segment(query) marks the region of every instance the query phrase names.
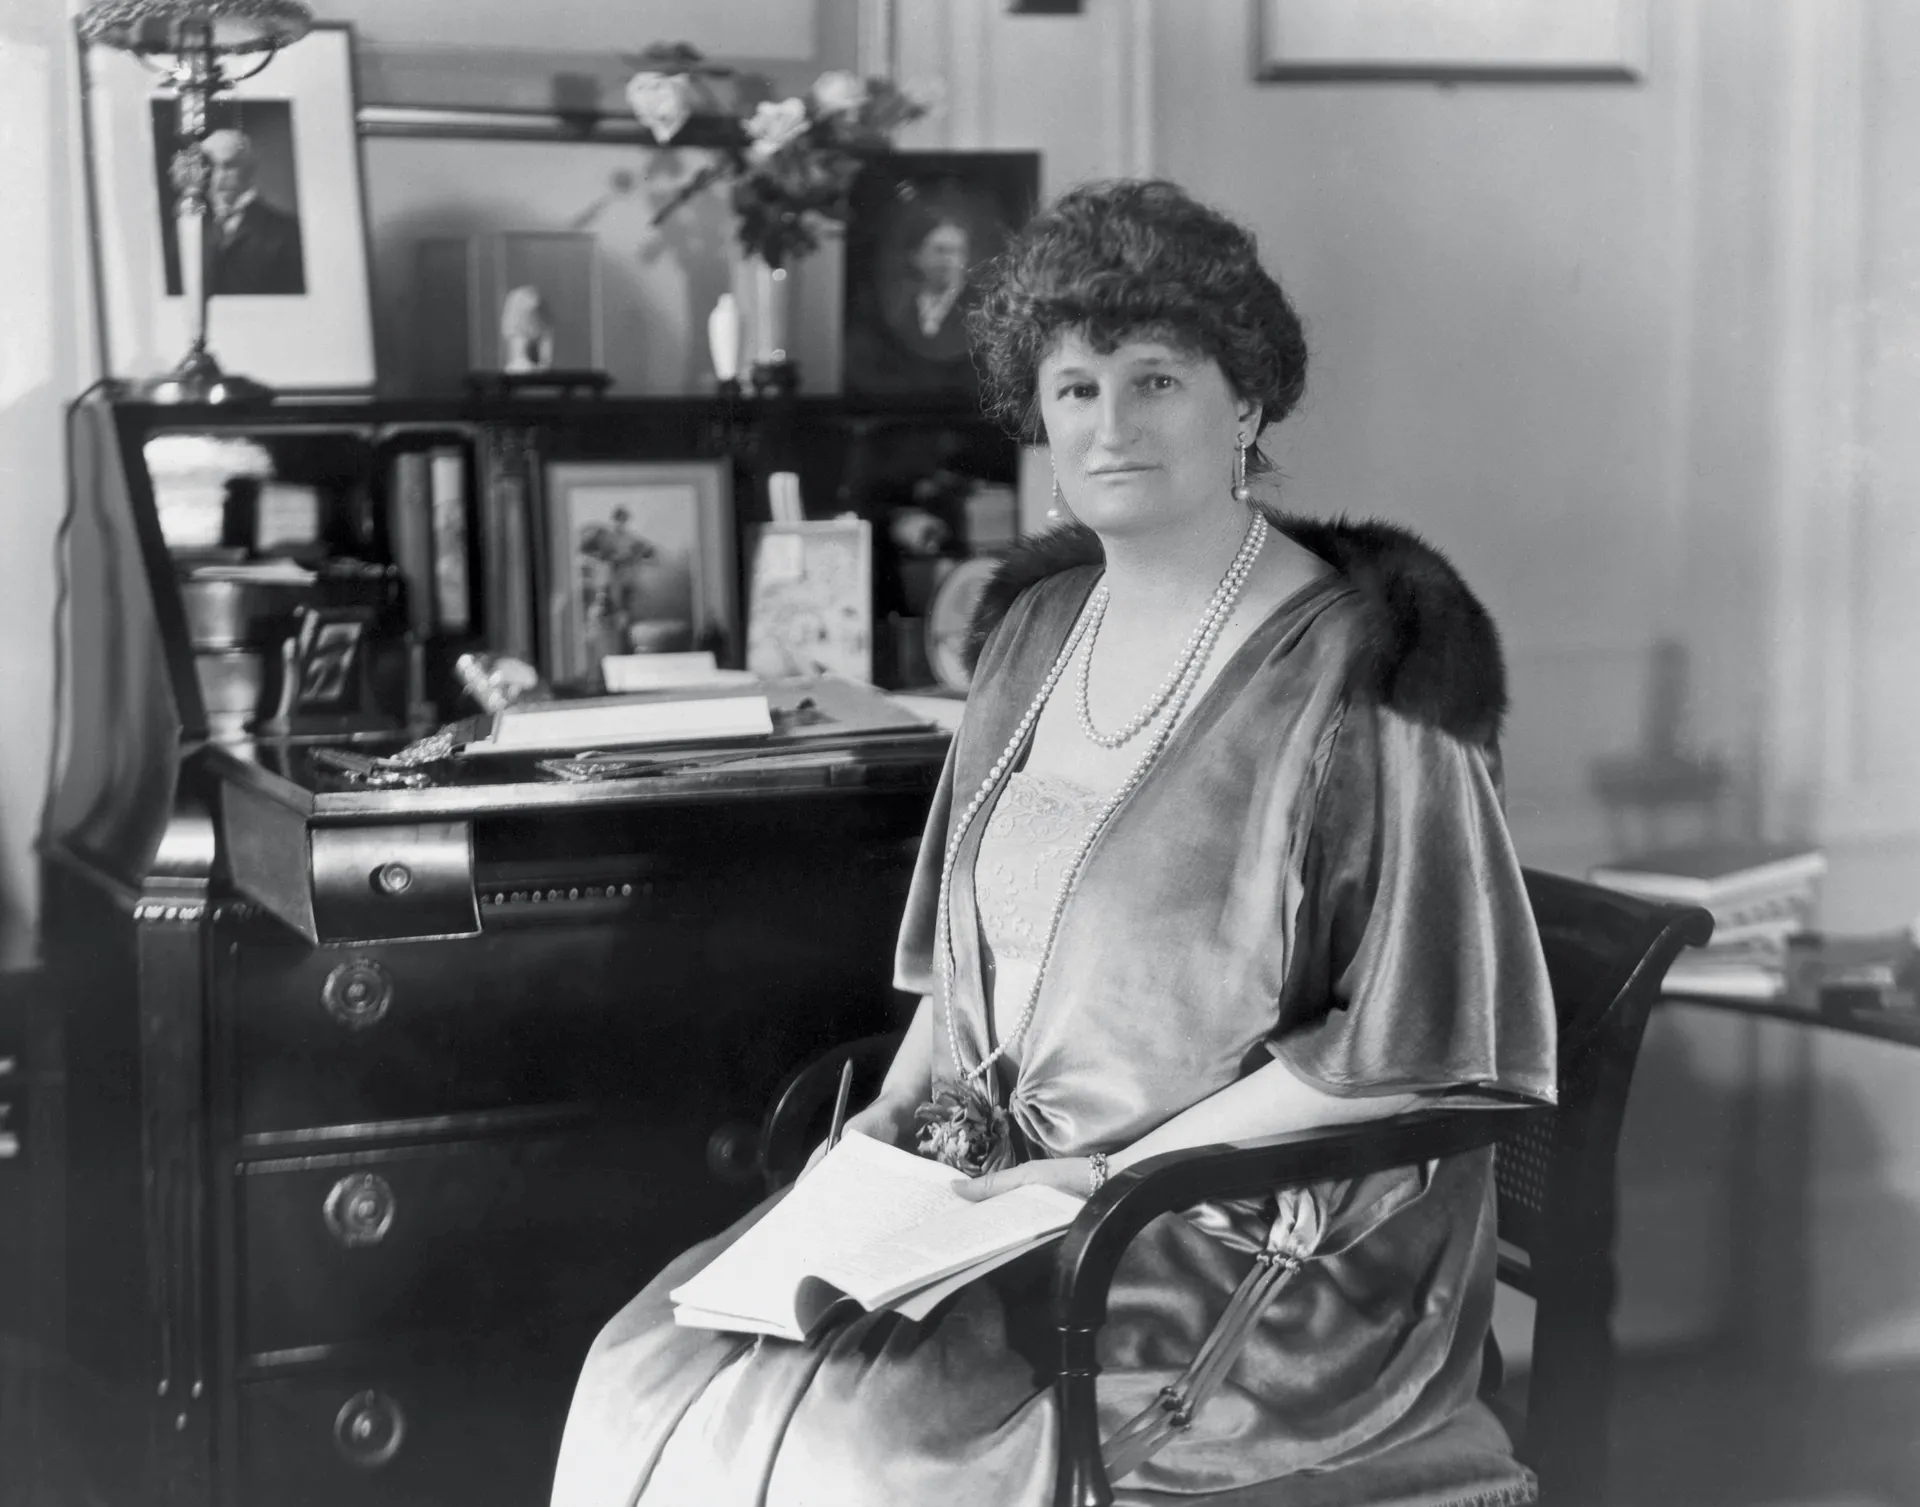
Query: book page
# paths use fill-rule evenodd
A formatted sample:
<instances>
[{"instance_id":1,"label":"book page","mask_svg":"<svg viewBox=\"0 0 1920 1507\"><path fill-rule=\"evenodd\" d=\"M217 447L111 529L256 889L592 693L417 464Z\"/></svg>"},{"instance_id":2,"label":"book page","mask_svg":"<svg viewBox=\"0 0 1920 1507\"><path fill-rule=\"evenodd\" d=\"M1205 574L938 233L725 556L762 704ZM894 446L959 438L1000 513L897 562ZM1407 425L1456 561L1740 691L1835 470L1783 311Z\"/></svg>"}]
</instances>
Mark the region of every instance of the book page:
<instances>
[{"instance_id":1,"label":"book page","mask_svg":"<svg viewBox=\"0 0 1920 1507\"><path fill-rule=\"evenodd\" d=\"M848 1251L887 1242L933 1210L960 1203L950 1186L966 1179L957 1171L855 1133L846 1136L768 1215L696 1275L670 1293L672 1300L717 1312L769 1318L788 1326L797 1326L794 1304L801 1281Z\"/></svg>"},{"instance_id":2,"label":"book page","mask_svg":"<svg viewBox=\"0 0 1920 1507\"><path fill-rule=\"evenodd\" d=\"M1070 1224L1083 1201L1051 1187L1025 1186L981 1202L966 1201L950 1189L924 1206L924 1214L909 1227L834 1255L819 1267L819 1275L870 1309L884 1306L925 1284L962 1270L1001 1264L986 1258L1016 1254Z\"/></svg>"},{"instance_id":3,"label":"book page","mask_svg":"<svg viewBox=\"0 0 1920 1507\"><path fill-rule=\"evenodd\" d=\"M1016 1253L1071 1222L1081 1201L1052 1189L1025 1188L982 1203L967 1202L955 1190L967 1178L955 1170L855 1134L844 1139L774 1210L699 1273L669 1294L676 1303L804 1333L822 1309L821 1283L849 1294L871 1310L925 1285L1009 1251Z\"/></svg>"},{"instance_id":4,"label":"book page","mask_svg":"<svg viewBox=\"0 0 1920 1507\"><path fill-rule=\"evenodd\" d=\"M886 1305L887 1310L917 1322L923 1322L936 1307L947 1298L1001 1265L1006 1264L1050 1242L1060 1232L1052 1231L1035 1237L1027 1243L1012 1248L918 1289Z\"/></svg>"}]
</instances>

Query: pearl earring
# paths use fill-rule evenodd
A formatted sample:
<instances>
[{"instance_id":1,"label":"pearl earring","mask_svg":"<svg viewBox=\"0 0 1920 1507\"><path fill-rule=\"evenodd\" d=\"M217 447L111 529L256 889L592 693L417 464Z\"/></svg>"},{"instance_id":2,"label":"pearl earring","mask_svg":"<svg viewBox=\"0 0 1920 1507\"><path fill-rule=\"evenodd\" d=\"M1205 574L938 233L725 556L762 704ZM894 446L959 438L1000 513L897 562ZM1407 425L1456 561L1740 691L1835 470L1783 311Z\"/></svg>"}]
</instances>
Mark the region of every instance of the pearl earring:
<instances>
[{"instance_id":1,"label":"pearl earring","mask_svg":"<svg viewBox=\"0 0 1920 1507\"><path fill-rule=\"evenodd\" d=\"M1058 478L1057 469L1053 473L1052 503L1045 516L1050 523L1057 524L1063 521L1067 515L1065 508L1063 495Z\"/></svg>"},{"instance_id":2,"label":"pearl earring","mask_svg":"<svg viewBox=\"0 0 1920 1507\"><path fill-rule=\"evenodd\" d=\"M1244 505L1250 505L1253 500L1253 494L1247 483L1247 452L1250 441L1243 431L1236 436L1237 446L1235 459L1234 482L1230 492L1234 499Z\"/></svg>"}]
</instances>

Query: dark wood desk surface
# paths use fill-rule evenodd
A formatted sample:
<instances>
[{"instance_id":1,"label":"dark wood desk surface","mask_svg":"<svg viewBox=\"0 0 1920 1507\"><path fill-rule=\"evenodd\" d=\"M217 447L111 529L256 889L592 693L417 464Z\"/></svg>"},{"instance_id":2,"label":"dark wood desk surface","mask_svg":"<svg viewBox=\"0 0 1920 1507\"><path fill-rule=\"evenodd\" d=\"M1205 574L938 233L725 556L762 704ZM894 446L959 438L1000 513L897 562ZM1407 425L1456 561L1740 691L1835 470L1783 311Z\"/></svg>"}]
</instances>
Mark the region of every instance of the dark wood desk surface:
<instances>
[{"instance_id":1,"label":"dark wood desk surface","mask_svg":"<svg viewBox=\"0 0 1920 1507\"><path fill-rule=\"evenodd\" d=\"M1896 1010L1821 1010L1782 1000L1762 1001L1669 991L1662 996L1663 1002L1697 1006L1750 1017L1783 1021L1920 1048L1920 1012Z\"/></svg>"}]
</instances>

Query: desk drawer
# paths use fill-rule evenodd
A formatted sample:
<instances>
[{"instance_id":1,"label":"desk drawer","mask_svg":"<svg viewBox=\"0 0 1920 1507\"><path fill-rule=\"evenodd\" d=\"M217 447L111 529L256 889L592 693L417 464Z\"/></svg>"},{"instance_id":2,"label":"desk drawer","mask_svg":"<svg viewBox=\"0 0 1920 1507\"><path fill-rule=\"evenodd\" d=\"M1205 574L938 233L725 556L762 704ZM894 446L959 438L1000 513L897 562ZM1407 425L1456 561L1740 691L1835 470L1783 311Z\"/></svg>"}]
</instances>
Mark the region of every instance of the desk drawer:
<instances>
[{"instance_id":1,"label":"desk drawer","mask_svg":"<svg viewBox=\"0 0 1920 1507\"><path fill-rule=\"evenodd\" d=\"M754 1204L759 1184L720 1181L708 1167L705 1122L596 1136L534 1136L247 1163L238 1169L238 1343L255 1360L331 1346L380 1346L410 1336L539 1328L572 1317L604 1319L635 1294L665 1261Z\"/></svg>"},{"instance_id":2,"label":"desk drawer","mask_svg":"<svg viewBox=\"0 0 1920 1507\"><path fill-rule=\"evenodd\" d=\"M587 1137L544 1136L312 1156L246 1164L238 1170L237 1211L240 1251L237 1336L242 1352L261 1362L317 1347L379 1345L434 1334L497 1334L610 1316L683 1246L723 1226L760 1196L757 1182L722 1182L706 1165L708 1124L690 1124Z\"/></svg>"},{"instance_id":3,"label":"desk drawer","mask_svg":"<svg viewBox=\"0 0 1920 1507\"><path fill-rule=\"evenodd\" d=\"M376 1367L242 1384L238 1402L239 1507L528 1507L548 1500L564 1414L589 1335L567 1346L578 1354L543 1356L537 1370L507 1362L429 1367Z\"/></svg>"},{"instance_id":4,"label":"desk drawer","mask_svg":"<svg viewBox=\"0 0 1920 1507\"><path fill-rule=\"evenodd\" d=\"M699 1016L702 995L686 922L664 917L616 926L586 923L488 934L469 939L314 950L295 943L227 945L220 994L232 1045L238 1128L242 1135L591 1099L613 1087L655 1053L636 1048L673 1035Z\"/></svg>"}]
</instances>

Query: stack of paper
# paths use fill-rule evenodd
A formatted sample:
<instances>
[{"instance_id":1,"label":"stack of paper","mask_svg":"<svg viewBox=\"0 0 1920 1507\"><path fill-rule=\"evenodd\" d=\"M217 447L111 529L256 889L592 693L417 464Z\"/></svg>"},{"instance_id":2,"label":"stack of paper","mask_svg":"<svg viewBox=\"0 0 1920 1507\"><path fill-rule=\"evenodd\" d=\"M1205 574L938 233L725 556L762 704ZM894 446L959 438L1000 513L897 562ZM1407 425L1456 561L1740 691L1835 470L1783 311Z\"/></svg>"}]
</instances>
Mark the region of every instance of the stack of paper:
<instances>
[{"instance_id":1,"label":"stack of paper","mask_svg":"<svg viewBox=\"0 0 1920 1507\"><path fill-rule=\"evenodd\" d=\"M1787 941L1812 926L1818 882L1827 869L1824 854L1807 845L1778 843L1718 843L1664 851L1598 866L1588 873L1593 883L1650 899L1703 906L1713 914L1716 928L1709 946L1683 952L1664 980L1667 991L1761 1000L1778 998L1788 993Z\"/></svg>"},{"instance_id":2,"label":"stack of paper","mask_svg":"<svg viewBox=\"0 0 1920 1507\"><path fill-rule=\"evenodd\" d=\"M488 734L463 746L467 755L570 751L771 735L773 724L768 697L756 691L725 685L714 687L689 686L663 692L559 701L521 702L494 713Z\"/></svg>"},{"instance_id":3,"label":"stack of paper","mask_svg":"<svg viewBox=\"0 0 1920 1507\"><path fill-rule=\"evenodd\" d=\"M1078 1213L1083 1201L1057 1189L1031 1184L980 1202L965 1201L955 1190L969 1179L961 1172L852 1132L808 1173L781 1203L691 1279L671 1291L676 1321L684 1326L769 1334L799 1341L819 1327L835 1309L854 1304L869 1311L891 1310L918 1321L960 1287L1060 1234Z\"/></svg>"}]
</instances>

